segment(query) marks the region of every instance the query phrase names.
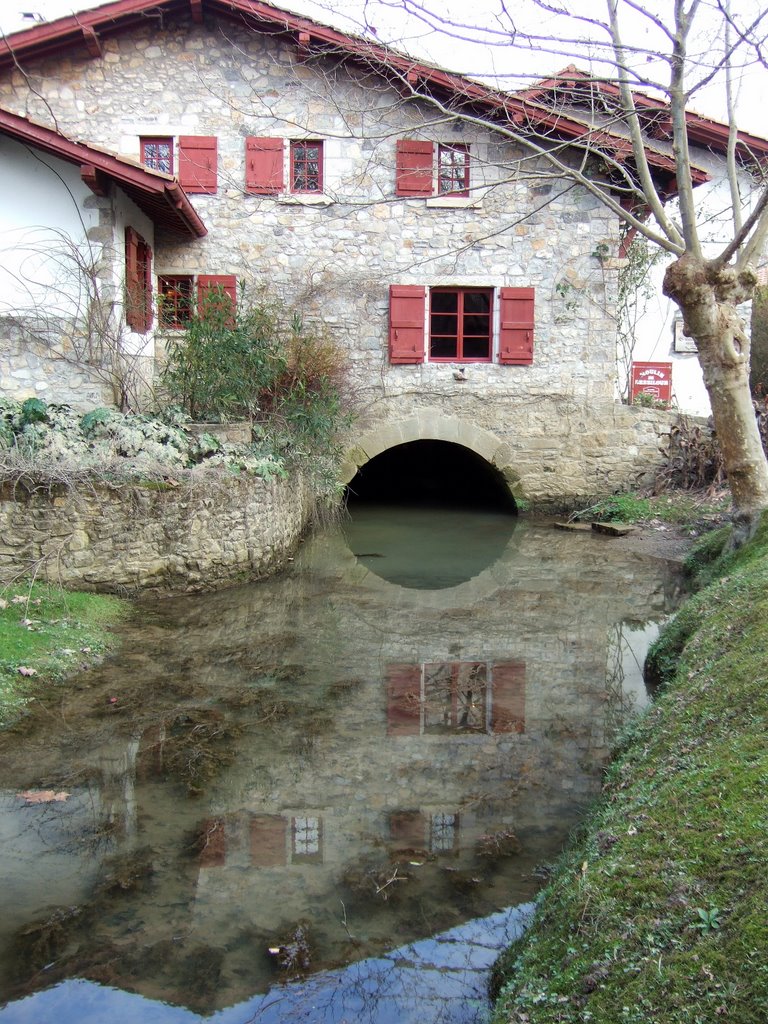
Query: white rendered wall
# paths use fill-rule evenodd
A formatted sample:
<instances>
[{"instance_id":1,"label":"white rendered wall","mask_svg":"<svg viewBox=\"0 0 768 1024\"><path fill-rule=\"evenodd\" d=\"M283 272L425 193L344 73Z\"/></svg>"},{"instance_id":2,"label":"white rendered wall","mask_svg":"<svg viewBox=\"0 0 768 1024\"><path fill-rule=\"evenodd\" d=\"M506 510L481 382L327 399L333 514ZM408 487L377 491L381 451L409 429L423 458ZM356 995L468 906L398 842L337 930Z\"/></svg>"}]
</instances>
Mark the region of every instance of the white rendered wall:
<instances>
[{"instance_id":1,"label":"white rendered wall","mask_svg":"<svg viewBox=\"0 0 768 1024\"><path fill-rule=\"evenodd\" d=\"M682 412L693 415L710 416L711 409L697 353L675 352L675 320L681 317L678 307L663 295L662 288L665 269L671 261L671 257L659 262L650 273L653 293L637 323L635 347L633 357L635 361L672 362L673 402ZM723 248L733 233L730 192L725 174L725 163L697 149L692 152L693 163L710 171L712 181L697 188L694 193L699 213L698 222L705 225L702 231L705 256L713 257ZM743 173L739 179L745 195L749 195L750 181ZM749 331L750 304L746 304L742 311Z\"/></svg>"},{"instance_id":2,"label":"white rendered wall","mask_svg":"<svg viewBox=\"0 0 768 1024\"><path fill-rule=\"evenodd\" d=\"M62 315L73 312L79 300L79 286L68 251L72 245L81 247L84 253L91 244L87 237L88 231L99 225L99 210L84 208L91 193L80 177L79 168L51 156L37 152L5 137L0 137L0 315L26 315L43 306L49 315L61 309Z\"/></svg>"}]
</instances>

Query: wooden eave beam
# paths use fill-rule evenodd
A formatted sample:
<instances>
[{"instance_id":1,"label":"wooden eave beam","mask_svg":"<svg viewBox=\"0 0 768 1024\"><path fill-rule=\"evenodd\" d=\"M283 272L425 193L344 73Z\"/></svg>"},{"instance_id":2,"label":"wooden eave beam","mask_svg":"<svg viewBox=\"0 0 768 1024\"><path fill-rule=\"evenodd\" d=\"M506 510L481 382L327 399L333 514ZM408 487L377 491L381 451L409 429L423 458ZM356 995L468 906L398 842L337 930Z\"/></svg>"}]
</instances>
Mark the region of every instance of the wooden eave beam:
<instances>
[{"instance_id":1,"label":"wooden eave beam","mask_svg":"<svg viewBox=\"0 0 768 1024\"><path fill-rule=\"evenodd\" d=\"M97 34L93 28L85 25L82 29L83 38L90 57L99 58L103 56L103 50L101 43Z\"/></svg>"},{"instance_id":2,"label":"wooden eave beam","mask_svg":"<svg viewBox=\"0 0 768 1024\"><path fill-rule=\"evenodd\" d=\"M96 168L93 164L83 164L80 169L81 179L94 194L98 196L105 197L109 195L109 184L107 179L100 170Z\"/></svg>"}]
</instances>

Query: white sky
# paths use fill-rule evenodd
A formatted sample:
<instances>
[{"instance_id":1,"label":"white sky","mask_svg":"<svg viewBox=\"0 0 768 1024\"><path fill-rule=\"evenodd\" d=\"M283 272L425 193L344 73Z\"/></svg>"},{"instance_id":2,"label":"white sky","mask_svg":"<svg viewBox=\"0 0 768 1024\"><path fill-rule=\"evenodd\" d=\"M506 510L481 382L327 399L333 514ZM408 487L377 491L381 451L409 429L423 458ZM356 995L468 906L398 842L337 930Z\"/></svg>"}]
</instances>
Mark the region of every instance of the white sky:
<instances>
[{"instance_id":1,"label":"white sky","mask_svg":"<svg viewBox=\"0 0 768 1024\"><path fill-rule=\"evenodd\" d=\"M317 20L362 34L368 18L378 40L407 50L415 56L456 71L490 80L497 75L496 85L513 90L531 79L555 72L571 62L589 68L589 55L575 58L563 48L559 54L534 52L529 48L489 45L458 38L472 34L472 30L457 31L453 39L406 15L403 7L409 0L278 0L276 6L307 14ZM22 18L22 12L35 12L50 20L81 10L98 6L104 0L0 0L0 32L8 33L34 25L34 20ZM768 70L757 65L745 73L739 99L740 127L768 138ZM472 0L471 6L464 0L423 0L446 17L455 12L455 24L468 23L492 30L500 24L495 15L501 0ZM724 85L718 82L696 97L691 106L702 113L720 119L725 118ZM647 21L630 26L625 36L630 43L652 49L654 44ZM561 0L570 11L602 15L604 7L600 0ZM544 33L557 22L538 10L528 14L530 30ZM744 17L763 6L760 0L732 0L734 9ZM518 0L513 4L508 1L507 6L514 9L516 27L526 27L521 21L523 12L529 11L527 0ZM710 58L714 51L711 34L701 38L702 51ZM671 0L645 0L662 13L671 9ZM658 64L648 57L646 64L651 75ZM705 13L709 0L702 0Z\"/></svg>"}]
</instances>

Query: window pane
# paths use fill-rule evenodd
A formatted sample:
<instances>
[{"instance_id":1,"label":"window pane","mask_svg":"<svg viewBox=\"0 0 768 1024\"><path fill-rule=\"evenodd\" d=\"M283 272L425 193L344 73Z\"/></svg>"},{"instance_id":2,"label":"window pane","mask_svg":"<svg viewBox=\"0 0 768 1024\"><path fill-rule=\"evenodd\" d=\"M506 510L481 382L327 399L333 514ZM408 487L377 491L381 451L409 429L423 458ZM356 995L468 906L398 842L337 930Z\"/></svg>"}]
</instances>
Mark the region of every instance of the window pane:
<instances>
[{"instance_id":1,"label":"window pane","mask_svg":"<svg viewBox=\"0 0 768 1024\"><path fill-rule=\"evenodd\" d=\"M172 152L172 139L147 139L141 141L141 160L149 168L169 174L173 173Z\"/></svg>"},{"instance_id":2,"label":"window pane","mask_svg":"<svg viewBox=\"0 0 768 1024\"><path fill-rule=\"evenodd\" d=\"M456 358L457 354L457 344L455 338L432 338L430 346L430 356L433 358Z\"/></svg>"},{"instance_id":3,"label":"window pane","mask_svg":"<svg viewBox=\"0 0 768 1024\"><path fill-rule=\"evenodd\" d=\"M434 312L456 312L458 309L458 292L445 292L433 291L431 297L431 307Z\"/></svg>"},{"instance_id":4,"label":"window pane","mask_svg":"<svg viewBox=\"0 0 768 1024\"><path fill-rule=\"evenodd\" d=\"M490 297L488 293L484 292L467 292L464 296L464 311L470 313L488 313L490 310Z\"/></svg>"},{"instance_id":5,"label":"window pane","mask_svg":"<svg viewBox=\"0 0 768 1024\"><path fill-rule=\"evenodd\" d=\"M184 327L189 323L192 311L193 279L189 277L159 277L159 296L158 307L160 326L168 328Z\"/></svg>"},{"instance_id":6,"label":"window pane","mask_svg":"<svg viewBox=\"0 0 768 1024\"><path fill-rule=\"evenodd\" d=\"M439 146L438 166L439 192L443 194L451 194L466 193L469 186L469 153L465 146Z\"/></svg>"},{"instance_id":7,"label":"window pane","mask_svg":"<svg viewBox=\"0 0 768 1024\"><path fill-rule=\"evenodd\" d=\"M482 335L488 336L489 332L489 317L480 315L464 316L464 334L473 336Z\"/></svg>"},{"instance_id":8,"label":"window pane","mask_svg":"<svg viewBox=\"0 0 768 1024\"><path fill-rule=\"evenodd\" d=\"M431 318L431 333L434 335L450 335L455 337L457 334L457 316L448 314L435 315L433 314Z\"/></svg>"},{"instance_id":9,"label":"window pane","mask_svg":"<svg viewBox=\"0 0 768 1024\"><path fill-rule=\"evenodd\" d=\"M463 345L463 358L468 359L488 359L490 356L490 344L488 338L465 338Z\"/></svg>"}]
</instances>

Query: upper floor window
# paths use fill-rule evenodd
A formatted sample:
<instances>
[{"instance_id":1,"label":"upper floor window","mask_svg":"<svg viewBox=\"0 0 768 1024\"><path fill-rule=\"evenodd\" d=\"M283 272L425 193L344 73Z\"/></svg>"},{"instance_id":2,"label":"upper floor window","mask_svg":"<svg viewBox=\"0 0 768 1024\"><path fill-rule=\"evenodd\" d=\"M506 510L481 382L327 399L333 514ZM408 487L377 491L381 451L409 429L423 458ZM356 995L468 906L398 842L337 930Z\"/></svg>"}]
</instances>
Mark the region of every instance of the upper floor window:
<instances>
[{"instance_id":1,"label":"upper floor window","mask_svg":"<svg viewBox=\"0 0 768 1024\"><path fill-rule=\"evenodd\" d=\"M153 170L178 175L179 183L186 192L200 194L215 194L217 190L217 138L210 136L179 136L178 140L172 137L140 137L140 156L142 164ZM177 142L178 167L174 159L174 147Z\"/></svg>"},{"instance_id":2,"label":"upper floor window","mask_svg":"<svg viewBox=\"0 0 768 1024\"><path fill-rule=\"evenodd\" d=\"M396 146L396 194L400 196L428 198L436 196L453 197L468 197L470 193L470 147L465 144L440 144L437 148L434 142L415 139L398 139Z\"/></svg>"},{"instance_id":3,"label":"upper floor window","mask_svg":"<svg viewBox=\"0 0 768 1024\"><path fill-rule=\"evenodd\" d=\"M468 145L444 145L440 144L438 148L438 193L441 195L468 196L470 183L470 158Z\"/></svg>"},{"instance_id":4,"label":"upper floor window","mask_svg":"<svg viewBox=\"0 0 768 1024\"><path fill-rule=\"evenodd\" d=\"M140 159L144 165L151 169L169 174L174 174L173 151L173 137L140 137Z\"/></svg>"},{"instance_id":5,"label":"upper floor window","mask_svg":"<svg viewBox=\"0 0 768 1024\"><path fill-rule=\"evenodd\" d=\"M436 360L445 359L453 361L488 361L491 357L492 323L492 291L488 289L475 289L457 288L453 289L432 289L430 295L430 330L429 347L430 359Z\"/></svg>"},{"instance_id":6,"label":"upper floor window","mask_svg":"<svg viewBox=\"0 0 768 1024\"><path fill-rule=\"evenodd\" d=\"M323 192L323 145L321 141L295 140L290 143L290 168L291 192L318 193Z\"/></svg>"}]
</instances>

